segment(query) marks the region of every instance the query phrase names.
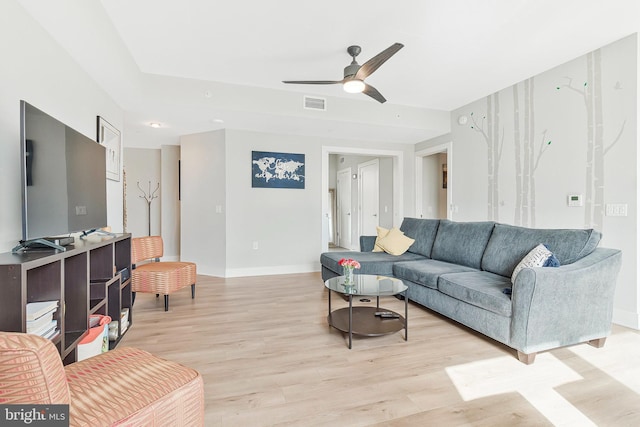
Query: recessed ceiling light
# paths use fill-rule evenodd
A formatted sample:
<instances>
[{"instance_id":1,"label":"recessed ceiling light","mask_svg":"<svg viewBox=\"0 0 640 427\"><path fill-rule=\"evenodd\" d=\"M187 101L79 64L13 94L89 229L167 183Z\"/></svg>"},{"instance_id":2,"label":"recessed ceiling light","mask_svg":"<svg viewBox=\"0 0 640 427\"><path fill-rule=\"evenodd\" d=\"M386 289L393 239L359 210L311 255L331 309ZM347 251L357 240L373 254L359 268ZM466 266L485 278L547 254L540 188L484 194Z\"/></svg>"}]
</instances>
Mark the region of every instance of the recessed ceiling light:
<instances>
[{"instance_id":1,"label":"recessed ceiling light","mask_svg":"<svg viewBox=\"0 0 640 427\"><path fill-rule=\"evenodd\" d=\"M160 128L161 126L161 124L156 122L153 122L149 124L152 128Z\"/></svg>"},{"instance_id":2,"label":"recessed ceiling light","mask_svg":"<svg viewBox=\"0 0 640 427\"><path fill-rule=\"evenodd\" d=\"M215 123L220 124L224 123L224 120L220 119L212 119L212 122Z\"/></svg>"}]
</instances>

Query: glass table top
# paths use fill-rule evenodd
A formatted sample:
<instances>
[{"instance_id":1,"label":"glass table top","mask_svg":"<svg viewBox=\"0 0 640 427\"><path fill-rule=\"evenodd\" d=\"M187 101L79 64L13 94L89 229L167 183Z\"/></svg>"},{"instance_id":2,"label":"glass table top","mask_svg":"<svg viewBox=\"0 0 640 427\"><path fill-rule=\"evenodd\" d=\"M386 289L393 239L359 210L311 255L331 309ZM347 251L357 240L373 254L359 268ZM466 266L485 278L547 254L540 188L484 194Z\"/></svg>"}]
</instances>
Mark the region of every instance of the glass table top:
<instances>
[{"instance_id":1,"label":"glass table top","mask_svg":"<svg viewBox=\"0 0 640 427\"><path fill-rule=\"evenodd\" d=\"M384 276L360 274L353 274L353 286L344 286L345 276L339 276L328 279L325 283L325 287L333 291L351 295L374 296L392 296L404 292L408 288L401 280Z\"/></svg>"}]
</instances>

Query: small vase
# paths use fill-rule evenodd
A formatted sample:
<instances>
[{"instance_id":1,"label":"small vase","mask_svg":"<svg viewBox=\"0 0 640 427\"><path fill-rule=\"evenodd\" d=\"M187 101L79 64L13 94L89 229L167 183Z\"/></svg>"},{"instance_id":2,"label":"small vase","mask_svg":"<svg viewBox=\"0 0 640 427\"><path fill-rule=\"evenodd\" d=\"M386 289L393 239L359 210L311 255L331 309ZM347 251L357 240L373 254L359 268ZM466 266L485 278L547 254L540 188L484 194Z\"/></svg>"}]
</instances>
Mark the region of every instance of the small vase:
<instances>
[{"instance_id":1,"label":"small vase","mask_svg":"<svg viewBox=\"0 0 640 427\"><path fill-rule=\"evenodd\" d=\"M345 267L343 269L345 278L344 282L344 286L346 287L353 286L354 284L354 277L353 268Z\"/></svg>"}]
</instances>

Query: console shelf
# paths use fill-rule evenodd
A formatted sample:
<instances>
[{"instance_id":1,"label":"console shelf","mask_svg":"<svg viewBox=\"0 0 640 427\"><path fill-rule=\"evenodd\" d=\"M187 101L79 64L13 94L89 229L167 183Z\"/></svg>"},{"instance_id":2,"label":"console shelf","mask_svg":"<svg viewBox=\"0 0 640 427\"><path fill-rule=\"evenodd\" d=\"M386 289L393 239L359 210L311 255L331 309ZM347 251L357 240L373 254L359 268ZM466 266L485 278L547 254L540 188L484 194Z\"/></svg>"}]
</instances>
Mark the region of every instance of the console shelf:
<instances>
[{"instance_id":1,"label":"console shelf","mask_svg":"<svg viewBox=\"0 0 640 427\"><path fill-rule=\"evenodd\" d=\"M131 234L119 234L114 237L88 236L83 239L76 238L74 245L67 246L65 252L48 249L31 249L16 253L0 253L0 306L0 331L27 332L26 307L28 303L57 300L60 304L52 317L58 324L57 334L51 338L58 350L64 363L71 363L77 360L77 345L89 330L89 315L94 314L110 315L113 320L120 320L120 312L125 308L129 311L128 325L132 325L132 303L130 277L123 281L120 271L131 272ZM119 331L119 338L110 345L114 348L126 331Z\"/></svg>"}]
</instances>

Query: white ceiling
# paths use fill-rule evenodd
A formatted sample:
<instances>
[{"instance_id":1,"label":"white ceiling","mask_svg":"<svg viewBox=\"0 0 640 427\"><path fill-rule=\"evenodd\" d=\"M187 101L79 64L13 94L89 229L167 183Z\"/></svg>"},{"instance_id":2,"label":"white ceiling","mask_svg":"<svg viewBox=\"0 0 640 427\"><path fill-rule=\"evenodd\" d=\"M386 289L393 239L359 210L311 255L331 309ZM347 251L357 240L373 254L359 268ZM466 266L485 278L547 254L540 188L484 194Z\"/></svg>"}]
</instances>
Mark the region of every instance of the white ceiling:
<instances>
[{"instance_id":1,"label":"white ceiling","mask_svg":"<svg viewBox=\"0 0 640 427\"><path fill-rule=\"evenodd\" d=\"M18 0L22 5L125 110L125 146L146 146L161 143L176 143L179 135L223 128L233 128L364 140L415 143L448 131L449 111L640 30L640 12L637 0L350 0L303 1L299 0L63 0ZM389 100L383 105L362 94L346 94L339 85L326 86L284 85L281 80L340 80L343 68L351 62L345 48L353 44L361 45L360 64L397 41L406 45L367 80ZM327 97L328 111L323 113L302 110L302 94ZM162 122L161 130L147 127L150 121Z\"/></svg>"}]
</instances>

